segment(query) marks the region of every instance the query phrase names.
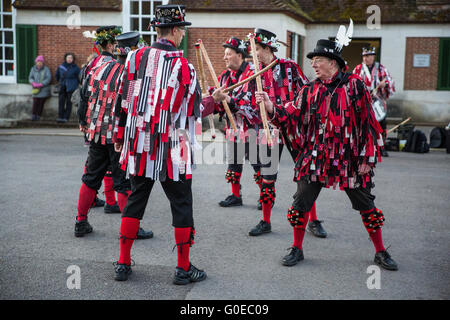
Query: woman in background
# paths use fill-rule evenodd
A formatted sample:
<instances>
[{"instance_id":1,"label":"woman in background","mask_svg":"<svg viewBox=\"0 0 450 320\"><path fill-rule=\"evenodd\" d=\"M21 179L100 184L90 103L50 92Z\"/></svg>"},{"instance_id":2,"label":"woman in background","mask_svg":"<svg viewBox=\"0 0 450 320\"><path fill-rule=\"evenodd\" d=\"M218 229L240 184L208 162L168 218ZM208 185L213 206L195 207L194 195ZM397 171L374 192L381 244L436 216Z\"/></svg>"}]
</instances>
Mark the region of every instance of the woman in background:
<instances>
[{"instance_id":1,"label":"woman in background","mask_svg":"<svg viewBox=\"0 0 450 320\"><path fill-rule=\"evenodd\" d=\"M70 117L72 109L72 105L71 98L73 92L78 88L79 80L78 76L80 72L80 68L75 64L75 55L72 53L66 53L64 57L64 63L59 66L56 73L56 79L59 83L60 87L59 92L59 100L58 117L57 122L64 123L68 121Z\"/></svg>"},{"instance_id":2,"label":"woman in background","mask_svg":"<svg viewBox=\"0 0 450 320\"><path fill-rule=\"evenodd\" d=\"M35 60L35 64L30 71L29 78L29 82L32 86L32 96L33 100L32 111L32 118L31 120L35 121L40 120L43 110L44 104L47 99L51 94L50 87L51 77L51 73L48 67L44 63L44 56L38 56Z\"/></svg>"}]
</instances>

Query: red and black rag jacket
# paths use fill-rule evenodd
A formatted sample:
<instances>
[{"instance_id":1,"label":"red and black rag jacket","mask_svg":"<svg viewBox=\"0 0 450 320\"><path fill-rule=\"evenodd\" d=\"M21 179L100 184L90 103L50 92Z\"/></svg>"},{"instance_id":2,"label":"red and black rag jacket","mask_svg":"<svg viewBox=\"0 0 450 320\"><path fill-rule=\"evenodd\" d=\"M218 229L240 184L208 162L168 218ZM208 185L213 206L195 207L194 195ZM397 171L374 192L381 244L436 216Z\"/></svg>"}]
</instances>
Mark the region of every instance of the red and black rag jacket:
<instances>
[{"instance_id":1,"label":"red and black rag jacket","mask_svg":"<svg viewBox=\"0 0 450 320\"><path fill-rule=\"evenodd\" d=\"M294 102L302 87L309 82L307 78L303 73L298 64L289 59L279 59L274 56L274 59L278 59L278 63L262 75L262 83L263 89L268 95L272 103L285 106L288 102ZM291 145L295 144L294 133L290 131L289 127L280 127L283 138L279 140L280 143L284 141L294 160L297 154L295 150L299 148ZM273 132L274 130L271 131L274 136L279 136L278 132ZM260 63L260 70L266 66Z\"/></svg>"},{"instance_id":2,"label":"red and black rag jacket","mask_svg":"<svg viewBox=\"0 0 450 320\"><path fill-rule=\"evenodd\" d=\"M194 158L193 151L200 146L196 141L195 132L196 122L201 122L201 92L194 68L183 56L183 51L179 51L172 43L165 39L161 39L149 47L145 47L129 53L126 60L121 89L118 93L121 95L120 106L117 110L114 142L124 142L120 160L122 167L128 174L148 177L154 180L163 181L167 178L179 182L180 178L190 179L194 168Z\"/></svg>"},{"instance_id":3,"label":"red and black rag jacket","mask_svg":"<svg viewBox=\"0 0 450 320\"><path fill-rule=\"evenodd\" d=\"M339 71L330 81L326 82L316 79L302 88L295 102L290 102L286 106L274 105L274 112L271 116L271 123L277 126L287 126L295 135L295 145L298 150L295 167L294 181L302 179L321 182L326 187L336 188L338 184L340 189L372 186L373 170L362 176L358 175L358 167L363 164L375 168L377 161L381 161L380 151L383 145L381 133L382 129L376 120L371 105L372 101L369 92L359 76Z\"/></svg>"}]
</instances>

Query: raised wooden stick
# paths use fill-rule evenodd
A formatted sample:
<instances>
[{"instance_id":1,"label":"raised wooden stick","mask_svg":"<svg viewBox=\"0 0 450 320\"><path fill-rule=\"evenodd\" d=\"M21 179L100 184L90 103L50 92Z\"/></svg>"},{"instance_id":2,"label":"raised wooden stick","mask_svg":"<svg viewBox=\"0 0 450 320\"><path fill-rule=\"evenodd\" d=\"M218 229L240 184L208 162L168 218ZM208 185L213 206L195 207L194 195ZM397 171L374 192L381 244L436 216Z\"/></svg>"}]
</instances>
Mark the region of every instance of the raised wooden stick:
<instances>
[{"instance_id":1,"label":"raised wooden stick","mask_svg":"<svg viewBox=\"0 0 450 320\"><path fill-rule=\"evenodd\" d=\"M203 66L203 62L202 55L200 51L200 47L198 43L196 44L195 44L197 63L199 70L198 74L200 82L201 89L203 93L207 93L208 91L207 83L205 74ZM209 114L208 117L210 127L211 131L211 135L212 139L216 139L214 120L213 114Z\"/></svg>"},{"instance_id":2,"label":"raised wooden stick","mask_svg":"<svg viewBox=\"0 0 450 320\"><path fill-rule=\"evenodd\" d=\"M259 76L271 68L280 61L277 59L270 64L258 72L247 78L238 83L235 84L222 91L225 93L226 93L233 90L238 87L250 81Z\"/></svg>"},{"instance_id":3,"label":"raised wooden stick","mask_svg":"<svg viewBox=\"0 0 450 320\"><path fill-rule=\"evenodd\" d=\"M220 88L220 84L218 81L217 76L215 72L211 62L204 46L201 40L198 40L197 44L198 43L200 47L200 49L207 64L211 75L215 84L216 88ZM237 131L237 128L234 119L227 102L226 100L223 100L222 103L233 130Z\"/></svg>"},{"instance_id":4,"label":"raised wooden stick","mask_svg":"<svg viewBox=\"0 0 450 320\"><path fill-rule=\"evenodd\" d=\"M262 101L259 105L260 109L260 113L263 124L264 129L269 146L270 145L272 144L270 132L267 121L267 113L266 113L264 101ZM253 59L254 63L255 73L258 73L259 69L259 63L256 51L256 46L254 37L250 37L250 42ZM257 89L260 93L261 92L263 91L261 79L261 78L260 74L256 77Z\"/></svg>"},{"instance_id":5,"label":"raised wooden stick","mask_svg":"<svg viewBox=\"0 0 450 320\"><path fill-rule=\"evenodd\" d=\"M388 130L387 129L387 133L390 133L396 129L400 126L404 124L410 120L411 120L411 117L408 117L407 119L403 121L399 124Z\"/></svg>"}]
</instances>

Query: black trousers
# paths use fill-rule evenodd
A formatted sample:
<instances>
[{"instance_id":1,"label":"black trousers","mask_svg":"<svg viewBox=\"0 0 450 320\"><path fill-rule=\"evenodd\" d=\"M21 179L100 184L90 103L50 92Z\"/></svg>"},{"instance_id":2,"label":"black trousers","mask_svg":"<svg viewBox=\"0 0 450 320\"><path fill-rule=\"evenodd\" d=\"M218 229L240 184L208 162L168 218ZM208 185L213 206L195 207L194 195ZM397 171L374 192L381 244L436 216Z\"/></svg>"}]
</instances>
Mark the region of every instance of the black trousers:
<instances>
[{"instance_id":1,"label":"black trousers","mask_svg":"<svg viewBox=\"0 0 450 320\"><path fill-rule=\"evenodd\" d=\"M127 194L131 189L130 179L126 179L125 171L121 170L119 162L120 157L120 153L114 151L114 144L109 144L103 145L100 143L91 142L89 149L88 158L86 162L86 171L82 178L82 182L88 187L95 190L99 190L106 172L112 171L113 187L116 192Z\"/></svg>"},{"instance_id":2,"label":"black trousers","mask_svg":"<svg viewBox=\"0 0 450 320\"><path fill-rule=\"evenodd\" d=\"M293 208L303 213L309 212L318 197L320 192L323 187L323 184L319 182L309 182L305 180L297 181L297 192L293 195L294 200L293 205L292 203ZM361 188L350 189L350 188L343 189L346 193L352 204L353 209L358 211L362 211L371 210L375 208L375 196L371 194L371 188Z\"/></svg>"},{"instance_id":3,"label":"black trousers","mask_svg":"<svg viewBox=\"0 0 450 320\"><path fill-rule=\"evenodd\" d=\"M179 228L194 227L193 214L192 179L176 181L166 178L166 180L160 182L165 193L170 203L172 218L172 226ZM155 180L140 176L130 176L131 186L132 191L128 198L127 203L122 213L122 217L129 217L141 220L143 217Z\"/></svg>"},{"instance_id":4,"label":"black trousers","mask_svg":"<svg viewBox=\"0 0 450 320\"><path fill-rule=\"evenodd\" d=\"M32 115L35 115L40 117L42 114L45 102L47 99L47 97L43 97L45 98L33 98L32 113Z\"/></svg>"},{"instance_id":5,"label":"black trousers","mask_svg":"<svg viewBox=\"0 0 450 320\"><path fill-rule=\"evenodd\" d=\"M71 114L72 108L72 104L71 99L73 92L67 92L65 88L66 87L61 87L61 88L59 92L59 98L58 103L59 101L58 110L58 116L60 119L64 119L69 120Z\"/></svg>"},{"instance_id":6,"label":"black trousers","mask_svg":"<svg viewBox=\"0 0 450 320\"><path fill-rule=\"evenodd\" d=\"M249 161L255 172L260 171L263 179L276 181L277 177L278 169L283 149L283 144L278 144L271 148L266 145L262 145L254 143L250 144L249 142L244 143L240 142L227 142L227 152L228 170L235 172L242 173L243 167L244 159ZM278 151L278 158L272 159L272 154L274 157Z\"/></svg>"}]
</instances>

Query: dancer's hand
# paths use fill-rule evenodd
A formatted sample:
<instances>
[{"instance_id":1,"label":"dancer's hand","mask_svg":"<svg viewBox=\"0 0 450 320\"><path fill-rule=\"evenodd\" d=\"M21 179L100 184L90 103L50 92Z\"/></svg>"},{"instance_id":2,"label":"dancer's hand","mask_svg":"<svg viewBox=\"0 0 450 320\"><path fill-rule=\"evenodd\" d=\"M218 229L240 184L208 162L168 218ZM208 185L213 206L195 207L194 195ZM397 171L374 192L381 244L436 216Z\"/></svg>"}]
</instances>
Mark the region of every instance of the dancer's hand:
<instances>
[{"instance_id":1,"label":"dancer's hand","mask_svg":"<svg viewBox=\"0 0 450 320\"><path fill-rule=\"evenodd\" d=\"M114 143L114 148L115 152L122 152L123 147L123 143Z\"/></svg>"},{"instance_id":2,"label":"dancer's hand","mask_svg":"<svg viewBox=\"0 0 450 320\"><path fill-rule=\"evenodd\" d=\"M263 91L264 92L255 92L255 95L256 101L258 104L262 102L264 102L265 107L267 112L270 114L274 113L273 112L274 106L273 108L273 103L271 102L267 93Z\"/></svg>"},{"instance_id":3,"label":"dancer's hand","mask_svg":"<svg viewBox=\"0 0 450 320\"><path fill-rule=\"evenodd\" d=\"M229 95L223 92L224 88L225 90L226 85L223 86L217 89L213 92L212 96L215 102L218 103L224 100L227 100L228 103L230 100L230 99Z\"/></svg>"},{"instance_id":4,"label":"dancer's hand","mask_svg":"<svg viewBox=\"0 0 450 320\"><path fill-rule=\"evenodd\" d=\"M370 166L365 163L363 163L359 165L358 170L358 174L362 176L368 174L370 172L371 168Z\"/></svg>"}]
</instances>

